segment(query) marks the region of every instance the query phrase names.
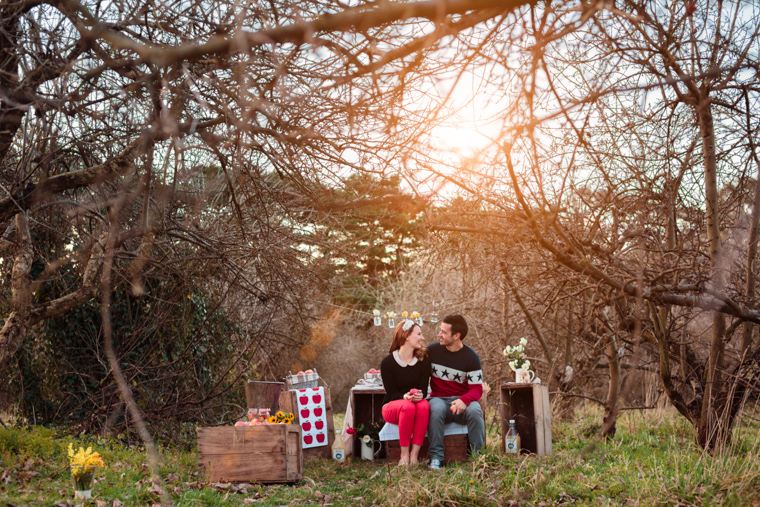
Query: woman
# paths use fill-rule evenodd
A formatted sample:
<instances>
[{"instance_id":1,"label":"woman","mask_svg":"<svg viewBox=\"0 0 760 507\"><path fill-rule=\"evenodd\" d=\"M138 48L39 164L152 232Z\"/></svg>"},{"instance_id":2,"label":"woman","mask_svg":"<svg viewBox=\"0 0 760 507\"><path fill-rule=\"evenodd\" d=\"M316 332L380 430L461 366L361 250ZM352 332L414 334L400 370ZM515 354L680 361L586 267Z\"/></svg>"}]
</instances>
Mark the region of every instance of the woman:
<instances>
[{"instance_id":1,"label":"woman","mask_svg":"<svg viewBox=\"0 0 760 507\"><path fill-rule=\"evenodd\" d=\"M427 356L427 351L423 346L424 339L420 326L409 320L404 320L396 326L389 355L384 358L381 364L381 374L386 393L383 402L382 414L385 421L399 426L399 441L401 449L399 465L418 464L419 453L423 443L429 420L429 405L426 399L431 371L431 364Z\"/></svg>"}]
</instances>

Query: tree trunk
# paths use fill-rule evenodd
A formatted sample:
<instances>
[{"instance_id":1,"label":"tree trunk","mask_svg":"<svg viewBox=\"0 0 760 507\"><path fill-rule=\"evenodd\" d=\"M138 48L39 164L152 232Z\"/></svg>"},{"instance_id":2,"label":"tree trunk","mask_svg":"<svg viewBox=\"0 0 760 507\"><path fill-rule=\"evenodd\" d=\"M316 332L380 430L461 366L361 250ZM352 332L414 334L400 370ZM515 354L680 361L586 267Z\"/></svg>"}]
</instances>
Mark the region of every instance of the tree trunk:
<instances>
[{"instance_id":1,"label":"tree trunk","mask_svg":"<svg viewBox=\"0 0 760 507\"><path fill-rule=\"evenodd\" d=\"M745 268L746 283L745 290L745 294L751 301L754 297L756 284L753 269L754 260L757 253L757 245L760 220L760 162L755 149L751 126L749 97L745 90L745 109L747 128L747 135L751 155L758 170L756 177L747 246L747 252ZM749 322L744 322L742 332L741 355L743 361L749 355L752 345L752 339L753 323Z\"/></svg>"},{"instance_id":2,"label":"tree trunk","mask_svg":"<svg viewBox=\"0 0 760 507\"><path fill-rule=\"evenodd\" d=\"M33 261L33 251L27 213L22 211L15 216L16 244L17 249L12 270L11 287L11 311L0 333L0 372L4 371L7 365L22 343L28 331L29 324L28 317L31 305L31 269Z\"/></svg>"},{"instance_id":3,"label":"tree trunk","mask_svg":"<svg viewBox=\"0 0 760 507\"><path fill-rule=\"evenodd\" d=\"M54 300L32 306L31 269L34 258L27 214L23 212L16 215L17 251L12 271L11 290L11 311L0 333L0 375L4 372L12 358L18 350L31 327L42 320L58 316L89 301L97 295L97 276L103 264L104 249L100 243L95 242L90 252L90 256L82 275L82 284L79 289Z\"/></svg>"},{"instance_id":4,"label":"tree trunk","mask_svg":"<svg viewBox=\"0 0 760 507\"><path fill-rule=\"evenodd\" d=\"M704 94L696 106L702 140L705 172L706 226L711 266L711 286L718 293L723 293L725 284L725 276L721 253L720 222L718 203L719 195L717 180L717 162L715 150L715 141L714 124L709 97ZM730 428L725 427L726 421L721 421L716 406L716 396L720 389L722 381L720 371L723 362L725 325L725 319L722 313L714 312L712 320L712 334L710 351L703 381L704 393L700 416L697 426L697 443L708 451L727 442L727 435L730 435Z\"/></svg>"},{"instance_id":5,"label":"tree trunk","mask_svg":"<svg viewBox=\"0 0 760 507\"><path fill-rule=\"evenodd\" d=\"M613 438L616 432L616 421L619 413L618 406L618 402L620 391L620 364L616 341L613 334L609 339L607 345L607 352L609 367L609 384L607 397L605 401L605 413L602 426L601 435L607 439Z\"/></svg>"}]
</instances>

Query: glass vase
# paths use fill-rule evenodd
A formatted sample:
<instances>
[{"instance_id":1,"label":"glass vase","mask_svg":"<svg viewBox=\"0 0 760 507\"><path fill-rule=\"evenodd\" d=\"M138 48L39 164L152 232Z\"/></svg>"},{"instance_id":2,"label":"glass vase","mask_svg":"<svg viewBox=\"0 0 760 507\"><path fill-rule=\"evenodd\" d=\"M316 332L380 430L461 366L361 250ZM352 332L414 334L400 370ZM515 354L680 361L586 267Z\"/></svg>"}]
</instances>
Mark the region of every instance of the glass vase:
<instances>
[{"instance_id":1,"label":"glass vase","mask_svg":"<svg viewBox=\"0 0 760 507\"><path fill-rule=\"evenodd\" d=\"M391 317L389 317L388 320L388 325L391 329L395 327L395 319Z\"/></svg>"},{"instance_id":2,"label":"glass vase","mask_svg":"<svg viewBox=\"0 0 760 507\"><path fill-rule=\"evenodd\" d=\"M382 322L382 318L379 316L375 316L374 319L374 326L381 326Z\"/></svg>"},{"instance_id":3,"label":"glass vase","mask_svg":"<svg viewBox=\"0 0 760 507\"><path fill-rule=\"evenodd\" d=\"M73 475L74 483L74 499L88 499L92 498L92 487L94 474L91 470L90 472L85 472L78 475Z\"/></svg>"}]
</instances>

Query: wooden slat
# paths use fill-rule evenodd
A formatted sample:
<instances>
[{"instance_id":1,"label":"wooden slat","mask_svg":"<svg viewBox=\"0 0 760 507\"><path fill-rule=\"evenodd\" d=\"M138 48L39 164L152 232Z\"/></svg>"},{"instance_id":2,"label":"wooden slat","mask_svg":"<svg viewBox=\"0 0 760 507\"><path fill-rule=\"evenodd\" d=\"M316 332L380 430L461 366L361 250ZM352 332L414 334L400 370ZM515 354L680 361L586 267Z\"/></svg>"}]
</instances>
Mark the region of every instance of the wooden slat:
<instances>
[{"instance_id":1,"label":"wooden slat","mask_svg":"<svg viewBox=\"0 0 760 507\"><path fill-rule=\"evenodd\" d=\"M286 459L282 454L264 456L257 454L227 454L225 455L209 455L199 456L200 463L205 477L212 482L224 481L231 482L285 482L288 478L288 473Z\"/></svg>"},{"instance_id":2,"label":"wooden slat","mask_svg":"<svg viewBox=\"0 0 760 507\"><path fill-rule=\"evenodd\" d=\"M544 421L543 410L543 394L540 385L532 385L532 394L536 440L536 448L535 453L539 456L545 455Z\"/></svg>"},{"instance_id":3,"label":"wooden slat","mask_svg":"<svg viewBox=\"0 0 760 507\"><path fill-rule=\"evenodd\" d=\"M198 452L204 454L222 454L229 453L252 454L264 454L285 452L286 446L284 425L276 425L271 431L261 432L257 426L235 427L198 428Z\"/></svg>"},{"instance_id":4,"label":"wooden slat","mask_svg":"<svg viewBox=\"0 0 760 507\"><path fill-rule=\"evenodd\" d=\"M548 386L541 386L543 406L542 408L544 433L544 438L545 454L549 456L552 452L552 440L551 417L551 408L548 389Z\"/></svg>"}]
</instances>

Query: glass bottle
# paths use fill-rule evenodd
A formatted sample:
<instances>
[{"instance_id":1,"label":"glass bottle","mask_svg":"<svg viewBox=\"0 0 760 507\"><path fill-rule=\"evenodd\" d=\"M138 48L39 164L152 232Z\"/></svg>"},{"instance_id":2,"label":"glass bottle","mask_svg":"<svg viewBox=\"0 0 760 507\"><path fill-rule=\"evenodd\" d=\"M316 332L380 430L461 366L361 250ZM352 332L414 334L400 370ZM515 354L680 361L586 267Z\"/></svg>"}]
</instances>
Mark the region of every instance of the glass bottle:
<instances>
[{"instance_id":1,"label":"glass bottle","mask_svg":"<svg viewBox=\"0 0 760 507\"><path fill-rule=\"evenodd\" d=\"M336 437L332 446L332 458L340 462L344 462L346 455L346 450L345 445L341 436L341 430L335 430Z\"/></svg>"},{"instance_id":2,"label":"glass bottle","mask_svg":"<svg viewBox=\"0 0 760 507\"><path fill-rule=\"evenodd\" d=\"M510 427L504 439L505 441L505 452L508 454L519 454L521 446L521 438L517 431L515 427L515 420L511 419L510 418L509 423Z\"/></svg>"}]
</instances>

